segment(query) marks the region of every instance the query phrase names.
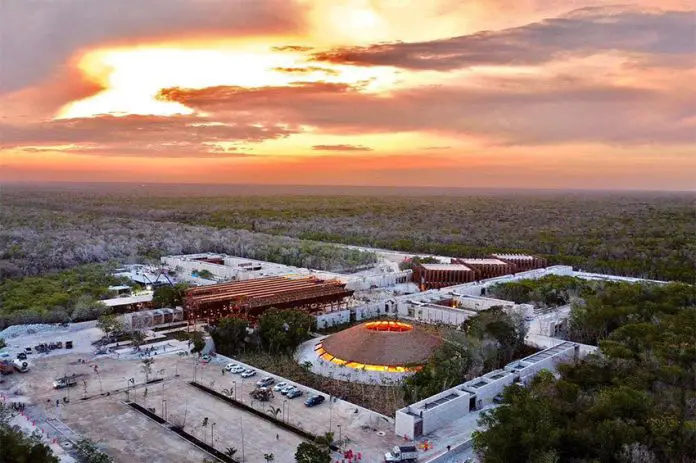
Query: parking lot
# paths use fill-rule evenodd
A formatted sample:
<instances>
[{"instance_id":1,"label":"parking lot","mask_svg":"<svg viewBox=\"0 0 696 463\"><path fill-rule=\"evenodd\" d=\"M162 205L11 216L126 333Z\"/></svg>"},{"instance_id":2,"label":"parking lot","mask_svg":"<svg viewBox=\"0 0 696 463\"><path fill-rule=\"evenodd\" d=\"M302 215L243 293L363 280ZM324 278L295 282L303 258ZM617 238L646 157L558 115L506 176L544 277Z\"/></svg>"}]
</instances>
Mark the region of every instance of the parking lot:
<instances>
[{"instance_id":1,"label":"parking lot","mask_svg":"<svg viewBox=\"0 0 696 463\"><path fill-rule=\"evenodd\" d=\"M169 430L129 407L123 401L129 399L153 410L173 424L183 426L188 433L224 452L228 448L236 448L235 458L250 462L264 462L264 454L273 453L276 461L293 461L296 447L303 440L300 436L256 415L233 406L188 384L195 376L199 383L233 397L254 408L319 436L331 430L336 438L345 442L344 447L362 455L364 461L380 461L384 452L400 440L393 434L393 423L384 417L340 400L328 400L310 409L303 404L313 391L299 385L304 394L294 399L288 399L276 391L270 401L260 402L249 395L258 380L267 375L259 370L255 376L246 379L237 374L222 373L223 366L231 360L219 356L208 364L196 362L192 357L180 357L170 349L157 355L147 376L162 381L146 386L142 360L132 356L94 358L86 353L65 353L30 356L31 372L9 375L0 390L12 400L28 402L27 412L50 436L65 441L68 433L56 431L64 424L75 433L92 439L119 462L181 462L200 461L207 456L204 452ZM75 387L58 390L53 389L52 382L57 378L74 373L80 377Z\"/></svg>"},{"instance_id":2,"label":"parking lot","mask_svg":"<svg viewBox=\"0 0 696 463\"><path fill-rule=\"evenodd\" d=\"M345 449L351 448L355 454L359 452L369 461L381 461L385 451L404 440L395 437L393 421L376 413L350 403L334 398L330 401L327 395L298 384L258 370L256 375L250 378L242 378L240 374L222 373L224 367L228 362L243 365L239 362L219 355L212 363L196 367L196 378L198 382L217 391L231 393L238 401L269 414L276 413L276 417L313 434L322 435L330 431L334 433L334 439L343 441ZM256 386L256 382L266 376L271 376L278 380L293 384L303 392L302 396L290 400L278 392L273 392L274 397L269 402L260 402L252 398L249 394ZM306 407L303 402L313 394L320 394L327 398L322 404L312 407Z\"/></svg>"}]
</instances>

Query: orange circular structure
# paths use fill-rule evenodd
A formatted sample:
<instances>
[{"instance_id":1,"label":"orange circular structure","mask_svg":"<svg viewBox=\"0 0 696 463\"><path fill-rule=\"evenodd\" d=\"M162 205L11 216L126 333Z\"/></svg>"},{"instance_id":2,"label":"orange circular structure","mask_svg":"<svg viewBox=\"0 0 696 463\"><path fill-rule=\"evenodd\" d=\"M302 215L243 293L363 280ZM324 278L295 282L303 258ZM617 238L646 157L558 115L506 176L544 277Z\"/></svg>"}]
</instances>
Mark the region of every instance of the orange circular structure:
<instances>
[{"instance_id":1,"label":"orange circular structure","mask_svg":"<svg viewBox=\"0 0 696 463\"><path fill-rule=\"evenodd\" d=\"M399 332L403 332L412 330L413 326L409 324L395 321L379 321L375 322L364 323L365 328L369 330L382 331Z\"/></svg>"},{"instance_id":2,"label":"orange circular structure","mask_svg":"<svg viewBox=\"0 0 696 463\"><path fill-rule=\"evenodd\" d=\"M402 322L392 321L378 321L360 324L330 336L315 346L315 352L322 359L342 366L369 371L377 371L398 373L418 371L442 342L439 337L433 335L416 326Z\"/></svg>"}]
</instances>

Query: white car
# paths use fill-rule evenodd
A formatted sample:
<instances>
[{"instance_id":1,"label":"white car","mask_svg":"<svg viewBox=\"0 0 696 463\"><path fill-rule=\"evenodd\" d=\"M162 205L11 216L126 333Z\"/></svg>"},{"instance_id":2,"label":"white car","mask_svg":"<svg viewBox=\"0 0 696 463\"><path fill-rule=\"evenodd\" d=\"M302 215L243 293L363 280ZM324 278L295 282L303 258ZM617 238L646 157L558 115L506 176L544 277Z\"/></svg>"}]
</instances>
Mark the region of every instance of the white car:
<instances>
[{"instance_id":1,"label":"white car","mask_svg":"<svg viewBox=\"0 0 696 463\"><path fill-rule=\"evenodd\" d=\"M237 367L237 365L233 363L228 363L224 368L225 370L229 372L236 367Z\"/></svg>"},{"instance_id":2,"label":"white car","mask_svg":"<svg viewBox=\"0 0 696 463\"><path fill-rule=\"evenodd\" d=\"M238 374L242 373L246 370L245 367L241 366L242 365L237 365L230 370L230 372L234 374Z\"/></svg>"},{"instance_id":3,"label":"white car","mask_svg":"<svg viewBox=\"0 0 696 463\"><path fill-rule=\"evenodd\" d=\"M283 381L278 383L273 387L273 391L275 392L279 392L283 389L288 386L288 383Z\"/></svg>"},{"instance_id":4,"label":"white car","mask_svg":"<svg viewBox=\"0 0 696 463\"><path fill-rule=\"evenodd\" d=\"M287 393L296 388L294 385L287 385L287 386L283 388L280 392L284 395L287 395Z\"/></svg>"},{"instance_id":5,"label":"white car","mask_svg":"<svg viewBox=\"0 0 696 463\"><path fill-rule=\"evenodd\" d=\"M253 376L256 375L256 371L251 369L245 369L241 374L242 377L244 378L248 378Z\"/></svg>"}]
</instances>

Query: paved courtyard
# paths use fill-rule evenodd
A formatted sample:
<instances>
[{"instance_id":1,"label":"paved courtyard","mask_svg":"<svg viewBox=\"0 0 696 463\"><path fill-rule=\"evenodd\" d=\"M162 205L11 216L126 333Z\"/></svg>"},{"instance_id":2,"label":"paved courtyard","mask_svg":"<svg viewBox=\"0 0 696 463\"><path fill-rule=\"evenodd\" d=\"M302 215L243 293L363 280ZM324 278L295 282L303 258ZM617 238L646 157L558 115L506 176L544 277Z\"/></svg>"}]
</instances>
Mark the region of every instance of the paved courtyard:
<instances>
[{"instance_id":1,"label":"paved courtyard","mask_svg":"<svg viewBox=\"0 0 696 463\"><path fill-rule=\"evenodd\" d=\"M363 461L382 461L385 450L402 441L394 435L392 419L339 400L327 400L319 406L310 408L304 406L304 400L313 392L300 385L305 395L295 399L287 399L278 393L268 402L252 401L249 393L265 373L261 371L248 380L229 373L222 374L222 368L230 359L219 357L209 364L197 363L192 356L177 356L184 346L171 341L157 349L148 379L163 379L157 383L145 385L146 377L141 359L128 348L112 355L95 358L89 353L54 352L50 355L30 355L31 372L8 376L0 391L10 401L27 402L26 414L36 427L44 430L50 441L55 438L58 444L84 436L93 440L118 462L198 462L209 456L202 450L125 404L128 398L166 417L170 423L180 425L190 434L224 452L229 448L236 448L235 458L250 462L263 462L265 453L274 453L275 461L292 462L301 437L262 418L233 406L189 384L195 373L197 381L220 392L224 391L251 406L312 433L321 435L330 431L344 442L344 448L362 453ZM79 376L76 387L59 390L52 389L52 381L66 374Z\"/></svg>"}]
</instances>

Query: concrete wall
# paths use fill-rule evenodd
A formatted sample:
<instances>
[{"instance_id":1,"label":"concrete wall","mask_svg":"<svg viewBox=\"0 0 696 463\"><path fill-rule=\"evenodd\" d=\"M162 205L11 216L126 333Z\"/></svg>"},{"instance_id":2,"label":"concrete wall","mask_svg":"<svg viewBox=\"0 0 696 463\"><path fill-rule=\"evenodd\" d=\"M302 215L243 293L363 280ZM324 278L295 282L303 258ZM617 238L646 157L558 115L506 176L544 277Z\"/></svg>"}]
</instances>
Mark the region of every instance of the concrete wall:
<instances>
[{"instance_id":1,"label":"concrete wall","mask_svg":"<svg viewBox=\"0 0 696 463\"><path fill-rule=\"evenodd\" d=\"M458 326L468 319L477 315L476 312L466 310L450 308L433 304L419 305L401 301L397 303L397 308L399 317L415 320L431 324L445 324L453 326Z\"/></svg>"},{"instance_id":2,"label":"concrete wall","mask_svg":"<svg viewBox=\"0 0 696 463\"><path fill-rule=\"evenodd\" d=\"M512 309L515 304L510 301L490 298L477 296L472 296L454 297L460 308L477 312L484 311L496 306L501 306L507 309Z\"/></svg>"},{"instance_id":3,"label":"concrete wall","mask_svg":"<svg viewBox=\"0 0 696 463\"><path fill-rule=\"evenodd\" d=\"M390 303L386 301L380 301L356 307L352 309L355 312L356 320L359 320L375 318L382 316L396 316L396 306L394 303Z\"/></svg>"},{"instance_id":4,"label":"concrete wall","mask_svg":"<svg viewBox=\"0 0 696 463\"><path fill-rule=\"evenodd\" d=\"M447 390L404 408L396 412L396 424L395 431L398 436L404 436L410 439L414 439L415 435L415 422L422 418L423 426L423 435L427 435L457 419L469 412L470 394L457 388L452 388ZM458 396L441 404L433 405L435 401L453 395Z\"/></svg>"},{"instance_id":5,"label":"concrete wall","mask_svg":"<svg viewBox=\"0 0 696 463\"><path fill-rule=\"evenodd\" d=\"M349 322L350 318L351 310L344 310L318 315L316 316L317 326L318 329L329 327L340 324Z\"/></svg>"},{"instance_id":6,"label":"concrete wall","mask_svg":"<svg viewBox=\"0 0 696 463\"><path fill-rule=\"evenodd\" d=\"M414 435L415 423L417 418L403 410L397 410L395 416L395 432L397 436L404 436L412 440L414 439Z\"/></svg>"},{"instance_id":7,"label":"concrete wall","mask_svg":"<svg viewBox=\"0 0 696 463\"><path fill-rule=\"evenodd\" d=\"M551 356L535 361L530 361L540 354L549 351L549 349L545 350L533 355L506 365L504 369L516 373L524 383L528 382L531 378L544 369L555 372L558 364L571 362L580 355L580 345L576 343L572 343L568 342L566 348ZM564 342L562 341L557 345L550 349L558 349L558 346Z\"/></svg>"},{"instance_id":8,"label":"concrete wall","mask_svg":"<svg viewBox=\"0 0 696 463\"><path fill-rule=\"evenodd\" d=\"M359 276L339 276L338 278L345 282L347 289L356 290L368 290L374 287L388 287L409 282L412 277L412 270L407 270L405 271L390 273L384 273L375 275Z\"/></svg>"},{"instance_id":9,"label":"concrete wall","mask_svg":"<svg viewBox=\"0 0 696 463\"><path fill-rule=\"evenodd\" d=\"M456 393L458 397L440 405L435 406L434 408L423 411L423 434L426 435L440 428L454 420L469 412L470 395L461 391L452 391L447 393Z\"/></svg>"},{"instance_id":10,"label":"concrete wall","mask_svg":"<svg viewBox=\"0 0 696 463\"><path fill-rule=\"evenodd\" d=\"M515 381L516 375L508 371L502 369L490 372L483 376L467 382L461 387L466 391L476 395L476 404L477 408L483 407L493 402L493 398L502 393L504 389ZM487 382L484 386L476 388L472 386L480 382ZM499 379L495 377L502 375Z\"/></svg>"},{"instance_id":11,"label":"concrete wall","mask_svg":"<svg viewBox=\"0 0 696 463\"><path fill-rule=\"evenodd\" d=\"M470 399L475 393L477 408L483 407L493 402L493 398L502 392L519 377L526 383L536 374L543 369L554 371L559 363L573 361L576 351L580 345L576 343L567 342L565 347L553 346L553 350L543 351L528 357L535 360L534 362L523 359L513 362L502 369L491 372L404 408L396 414L396 434L413 440L413 433L408 434L409 426L413 426L413 420L408 418L408 411L417 416L423 413L423 434L426 435L461 418L464 413L469 413ZM430 409L426 409L426 405L453 393L457 393L458 397ZM473 384L484 382L481 386L474 388ZM545 359L543 352L550 354Z\"/></svg>"}]
</instances>

